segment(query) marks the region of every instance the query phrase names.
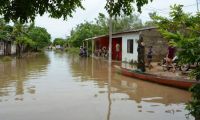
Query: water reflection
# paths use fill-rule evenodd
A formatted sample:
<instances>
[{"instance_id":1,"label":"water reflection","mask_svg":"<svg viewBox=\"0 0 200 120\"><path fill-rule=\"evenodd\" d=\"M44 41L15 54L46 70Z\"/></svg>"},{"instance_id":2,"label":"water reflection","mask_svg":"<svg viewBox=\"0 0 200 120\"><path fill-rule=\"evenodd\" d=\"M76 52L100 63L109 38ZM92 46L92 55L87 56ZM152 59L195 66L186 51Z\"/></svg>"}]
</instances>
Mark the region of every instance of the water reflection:
<instances>
[{"instance_id":1,"label":"water reflection","mask_svg":"<svg viewBox=\"0 0 200 120\"><path fill-rule=\"evenodd\" d=\"M16 97L15 100L23 100L23 97L19 95L21 95L25 94L25 92L30 94L34 94L35 92L35 86L30 84L28 86L28 82L27 80L35 79L45 75L46 70L49 63L49 59L47 55L45 54L41 54L34 57L29 58L17 59L13 59L13 60L8 62L0 63L0 97L13 95L16 96L20 96L18 97Z\"/></svg>"},{"instance_id":2,"label":"water reflection","mask_svg":"<svg viewBox=\"0 0 200 120\"><path fill-rule=\"evenodd\" d=\"M116 108L116 104L123 108L120 104L124 102L130 102L130 101L134 102L137 112L135 113L144 113L161 115L170 114L174 115L175 114L179 115L179 113L183 112L182 114L184 117L184 113L187 113L184 108L185 106L184 104L190 100L191 95L189 92L182 90L156 84L135 79L122 76L116 73L113 66L121 63L112 63L112 70L110 74L108 66L109 66L108 62L102 59L81 58L74 56L69 56L69 60L70 58L71 68L74 77L80 77L81 81L78 82L83 82L92 81L96 84L98 88L106 88L107 85L107 89L100 89L97 95L93 95L96 97L101 95L99 94L108 94L107 98L108 100L108 105L107 120L112 119L115 117L111 115L112 111L113 108Z\"/></svg>"},{"instance_id":3,"label":"water reflection","mask_svg":"<svg viewBox=\"0 0 200 120\"><path fill-rule=\"evenodd\" d=\"M71 67L74 77L79 77L81 78L81 82L91 81L95 82L98 87L101 88L105 88L107 84L111 86L111 93L126 93L129 97L129 99L135 100L138 104L142 101L146 101L153 102L162 103L166 105L187 102L190 98L190 93L186 91L179 89L174 88L156 84L139 80L119 75L119 74L115 73L115 70L113 66L121 63L112 63L112 75L110 76L112 81L109 80L108 64L106 60L97 59L93 61L94 64L92 65L92 59L88 58L79 59L78 57L71 57L72 60L70 61L72 66ZM102 92L101 90L99 94L107 92L106 91ZM91 67L93 66L94 68Z\"/></svg>"},{"instance_id":4,"label":"water reflection","mask_svg":"<svg viewBox=\"0 0 200 120\"><path fill-rule=\"evenodd\" d=\"M81 57L64 53L52 52L47 52L45 55L27 59L15 60L0 65L0 115L2 120L67 120L115 120L156 120L154 119L163 120L186 120L185 115L187 112L184 108L186 103L190 98L190 93L186 91L182 90L159 85L131 78L119 75L120 74L115 73L113 65L121 65L117 62L112 63L112 67L109 67L108 61L101 59L81 58Z\"/></svg>"}]
</instances>

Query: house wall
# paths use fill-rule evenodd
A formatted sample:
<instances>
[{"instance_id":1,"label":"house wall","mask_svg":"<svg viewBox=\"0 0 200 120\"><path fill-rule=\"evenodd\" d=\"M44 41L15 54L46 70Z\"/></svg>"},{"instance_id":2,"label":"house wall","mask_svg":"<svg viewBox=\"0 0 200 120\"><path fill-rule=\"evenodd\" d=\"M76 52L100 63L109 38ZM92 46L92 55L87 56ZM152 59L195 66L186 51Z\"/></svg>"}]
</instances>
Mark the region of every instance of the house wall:
<instances>
[{"instance_id":1,"label":"house wall","mask_svg":"<svg viewBox=\"0 0 200 120\"><path fill-rule=\"evenodd\" d=\"M128 33L120 35L112 36L115 37L122 37L122 61L126 61L129 62L133 60L133 61L137 61L137 55L138 57L137 49L138 45L137 41L139 40L139 34L143 37L145 45L145 61L148 51L148 47L151 46L153 47L153 60L154 62L158 62L163 58L166 56L167 52L167 40L163 38L159 32L158 33L157 29L151 29L149 30L140 31L133 33ZM133 53L128 53L127 50L127 42L129 39L133 39L134 40L133 47Z\"/></svg>"},{"instance_id":2,"label":"house wall","mask_svg":"<svg viewBox=\"0 0 200 120\"><path fill-rule=\"evenodd\" d=\"M137 61L137 57L138 55L137 50L137 46L138 46L137 42L139 38L139 33L130 33L128 34L123 34L122 37L122 61L125 61L130 62L131 60L136 61ZM127 42L129 39L133 39L133 53L127 53Z\"/></svg>"},{"instance_id":3,"label":"house wall","mask_svg":"<svg viewBox=\"0 0 200 120\"><path fill-rule=\"evenodd\" d=\"M108 50L109 42L109 37L103 37L101 38L100 38L96 40L95 41L95 49L101 49L102 47L106 47Z\"/></svg>"},{"instance_id":4,"label":"house wall","mask_svg":"<svg viewBox=\"0 0 200 120\"><path fill-rule=\"evenodd\" d=\"M12 44L11 47L11 54L16 54L16 45Z\"/></svg>"},{"instance_id":5,"label":"house wall","mask_svg":"<svg viewBox=\"0 0 200 120\"><path fill-rule=\"evenodd\" d=\"M11 43L12 44L10 44L7 46L8 48L7 47L9 55L12 54L10 55L16 54L16 45L15 45ZM4 44L5 46L4 42L0 42L0 55L4 55Z\"/></svg>"},{"instance_id":6,"label":"house wall","mask_svg":"<svg viewBox=\"0 0 200 120\"><path fill-rule=\"evenodd\" d=\"M3 55L4 53L4 43L2 42L0 42L0 55Z\"/></svg>"},{"instance_id":7,"label":"house wall","mask_svg":"<svg viewBox=\"0 0 200 120\"><path fill-rule=\"evenodd\" d=\"M122 58L122 59L120 60L129 62L132 61L137 61L138 54L137 50L139 37L140 35L143 37L145 45L145 61L148 51L148 47L151 46L153 47L153 61L156 62L160 61L161 60L166 56L167 52L167 40L163 38L159 32L158 33L157 29L156 29L152 28L154 29L149 29L133 32L128 33L116 34L112 36L113 40L112 48L113 47L115 47L115 40L119 38L123 39L122 40L122 43L120 47L122 48L122 54L121 52ZM108 49L109 39L108 37L102 37L97 39L96 38L94 45L95 47L93 48L97 49L102 48L100 47L106 46ZM133 39L133 53L128 53L127 50L127 42L129 39ZM112 58L115 58L114 55L112 52ZM112 51L113 53L113 50Z\"/></svg>"},{"instance_id":8,"label":"house wall","mask_svg":"<svg viewBox=\"0 0 200 120\"><path fill-rule=\"evenodd\" d=\"M143 37L145 45L145 56L148 52L148 47L150 46L154 47L152 48L153 54L153 56L152 61L157 62L159 62L166 56L167 52L168 45L167 44L167 40L163 38L159 32L158 33L157 29L150 29L152 30L148 30L142 31L142 32L141 36Z\"/></svg>"}]
</instances>

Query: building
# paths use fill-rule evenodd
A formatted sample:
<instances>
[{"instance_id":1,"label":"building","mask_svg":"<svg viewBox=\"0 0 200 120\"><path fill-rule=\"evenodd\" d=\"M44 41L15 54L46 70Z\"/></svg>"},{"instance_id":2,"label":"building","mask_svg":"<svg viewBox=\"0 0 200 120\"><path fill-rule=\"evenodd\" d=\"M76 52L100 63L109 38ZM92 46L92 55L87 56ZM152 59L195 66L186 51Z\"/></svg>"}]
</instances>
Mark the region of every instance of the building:
<instances>
[{"instance_id":1,"label":"building","mask_svg":"<svg viewBox=\"0 0 200 120\"><path fill-rule=\"evenodd\" d=\"M128 31L121 32L112 34L112 58L114 61L117 57L118 59L116 60L129 62L132 61L137 61L137 57L138 55L137 51L138 43L137 43L140 37L144 37L143 38L145 45L145 50L147 54L148 48L150 46L154 47L153 48L153 61L159 61L164 57L166 56L167 52L167 40L163 38L156 28L154 27L149 27L151 28L146 28ZM95 53L95 51L98 51L98 49L102 49L104 47L108 48L109 44L109 35L102 35L104 36L100 36L91 38L85 40L84 44L88 47L88 42L92 41L92 52ZM116 48L117 44L119 44L120 48L119 53L117 53Z\"/></svg>"},{"instance_id":2,"label":"building","mask_svg":"<svg viewBox=\"0 0 200 120\"><path fill-rule=\"evenodd\" d=\"M16 45L12 44L11 41L5 41L7 42L3 41L0 41L0 55L11 55L16 54Z\"/></svg>"}]
</instances>

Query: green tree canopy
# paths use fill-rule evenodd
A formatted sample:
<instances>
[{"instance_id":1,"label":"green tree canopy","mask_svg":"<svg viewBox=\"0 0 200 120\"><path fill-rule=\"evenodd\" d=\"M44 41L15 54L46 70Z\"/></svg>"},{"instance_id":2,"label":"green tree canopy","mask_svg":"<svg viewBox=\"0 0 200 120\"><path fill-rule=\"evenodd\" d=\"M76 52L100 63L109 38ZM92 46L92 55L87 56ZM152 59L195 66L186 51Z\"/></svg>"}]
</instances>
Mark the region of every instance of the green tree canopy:
<instances>
[{"instance_id":1,"label":"green tree canopy","mask_svg":"<svg viewBox=\"0 0 200 120\"><path fill-rule=\"evenodd\" d=\"M85 22L83 23L82 23L76 26L77 27L73 30L72 31L70 36L69 41L74 47L78 47L83 43L81 42L87 38L90 38L96 36L96 35L100 35L105 34L106 31L104 31L101 29L100 29L101 27L91 22Z\"/></svg>"},{"instance_id":2,"label":"green tree canopy","mask_svg":"<svg viewBox=\"0 0 200 120\"><path fill-rule=\"evenodd\" d=\"M0 18L0 40L7 41L9 40L9 42L12 38L11 34L13 30L13 27L5 23L4 19L2 18Z\"/></svg>"},{"instance_id":3,"label":"green tree canopy","mask_svg":"<svg viewBox=\"0 0 200 120\"><path fill-rule=\"evenodd\" d=\"M85 21L85 22L78 25L74 28L71 31L70 37L67 42L71 45L75 47L78 47L82 45L83 40L85 40L85 39L97 36L102 35L108 34L109 26L108 24L109 18L108 18L104 15L105 14L99 13L99 15L96 19L95 17L95 21L89 22ZM130 30L136 29L140 28L145 27L142 23L142 21L139 17L139 16L135 14L130 14L132 15L126 16L127 15L118 16L114 19L112 23L113 25L113 32L118 32Z\"/></svg>"},{"instance_id":4,"label":"green tree canopy","mask_svg":"<svg viewBox=\"0 0 200 120\"><path fill-rule=\"evenodd\" d=\"M127 15L123 15L119 17L116 17L115 21L114 19L113 22L113 32L118 32L131 30L140 28L144 27L142 23L142 20L138 17L140 16L136 14L132 14L128 16Z\"/></svg>"},{"instance_id":5,"label":"green tree canopy","mask_svg":"<svg viewBox=\"0 0 200 120\"><path fill-rule=\"evenodd\" d=\"M200 14L199 12L194 15L187 13L185 13L182 9L183 5L173 5L175 6L171 6L171 12L170 10L169 18L160 16L155 13L151 16L158 27L161 33L165 38L169 39L169 41L179 48L178 55L179 58L181 63L200 63ZM192 93L192 100L188 103L186 108L188 109L190 114L194 116L197 120L199 120L200 116L200 84L195 84L190 90ZM198 66L191 72L191 76L197 80L200 80L200 66Z\"/></svg>"},{"instance_id":6,"label":"green tree canopy","mask_svg":"<svg viewBox=\"0 0 200 120\"><path fill-rule=\"evenodd\" d=\"M51 41L50 42L51 37L50 35L45 28L37 27L35 27L31 29L30 30L28 33L28 35L35 43L33 47L36 49L41 49L49 45L50 45Z\"/></svg>"},{"instance_id":7,"label":"green tree canopy","mask_svg":"<svg viewBox=\"0 0 200 120\"><path fill-rule=\"evenodd\" d=\"M10 21L11 20L15 21L18 20L21 22L28 22L28 20L32 20L33 21L38 14L41 15L42 15L46 12L47 12L51 15L49 16L55 18L59 18L63 17L65 20L67 17L68 16L72 16L72 14L75 10L77 7L83 8L81 4L81 0L0 0L0 15L3 15L6 21Z\"/></svg>"},{"instance_id":8,"label":"green tree canopy","mask_svg":"<svg viewBox=\"0 0 200 120\"><path fill-rule=\"evenodd\" d=\"M56 46L57 45L64 46L65 42L66 42L65 39L61 38L55 38L53 42L53 45Z\"/></svg>"},{"instance_id":9,"label":"green tree canopy","mask_svg":"<svg viewBox=\"0 0 200 120\"><path fill-rule=\"evenodd\" d=\"M200 37L200 13L195 14L197 15L188 14L190 13L185 13L182 9L183 6L181 5L173 5L175 6L171 6L171 11L169 15L169 18L160 16L155 13L153 13L151 17L152 17L154 21L157 25L162 35L166 38L170 40L170 42L177 46L180 50L178 53L179 57L180 58L182 63L189 63L200 62Z\"/></svg>"},{"instance_id":10,"label":"green tree canopy","mask_svg":"<svg viewBox=\"0 0 200 120\"><path fill-rule=\"evenodd\" d=\"M43 15L45 13L49 13L50 17L56 18L60 18L62 17L66 20L68 16L72 16L72 13L77 9L75 8L80 8L84 9L82 5L82 0L0 0L0 15L4 15L3 16L7 22L11 20L13 21L17 21L18 20L23 23L30 21L28 20L34 21L35 17L39 14L39 15ZM107 0L105 7L109 14L113 16L119 15L123 12L124 14L129 15L134 11L132 3L136 3L139 12L141 12L141 7L146 4L150 1L153 1L151 0Z\"/></svg>"}]
</instances>

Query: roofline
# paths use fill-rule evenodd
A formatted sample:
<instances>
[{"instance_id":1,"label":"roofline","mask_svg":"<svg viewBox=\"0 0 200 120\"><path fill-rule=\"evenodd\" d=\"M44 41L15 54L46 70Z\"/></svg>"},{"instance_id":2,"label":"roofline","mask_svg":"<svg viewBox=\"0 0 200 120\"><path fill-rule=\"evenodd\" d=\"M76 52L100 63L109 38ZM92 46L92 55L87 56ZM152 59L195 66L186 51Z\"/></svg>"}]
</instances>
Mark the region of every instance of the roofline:
<instances>
[{"instance_id":1,"label":"roofline","mask_svg":"<svg viewBox=\"0 0 200 120\"><path fill-rule=\"evenodd\" d=\"M126 31L114 33L111 35L117 35L122 34L133 33L147 30L156 29L158 28L154 27L147 27L149 28L144 28L133 30Z\"/></svg>"},{"instance_id":2,"label":"roofline","mask_svg":"<svg viewBox=\"0 0 200 120\"><path fill-rule=\"evenodd\" d=\"M101 36L97 36L85 39L84 41L92 40L95 39L103 37L108 37L110 35L99 35Z\"/></svg>"},{"instance_id":3,"label":"roofline","mask_svg":"<svg viewBox=\"0 0 200 120\"><path fill-rule=\"evenodd\" d=\"M126 31L113 33L112 35L114 36L115 35L125 34L129 33L133 33L147 30L156 29L158 28L156 27L147 27L149 28L144 28L133 30ZM105 35L96 36L94 37L85 39L84 41L94 40L95 39L103 37L107 37L110 35L107 34Z\"/></svg>"}]
</instances>

